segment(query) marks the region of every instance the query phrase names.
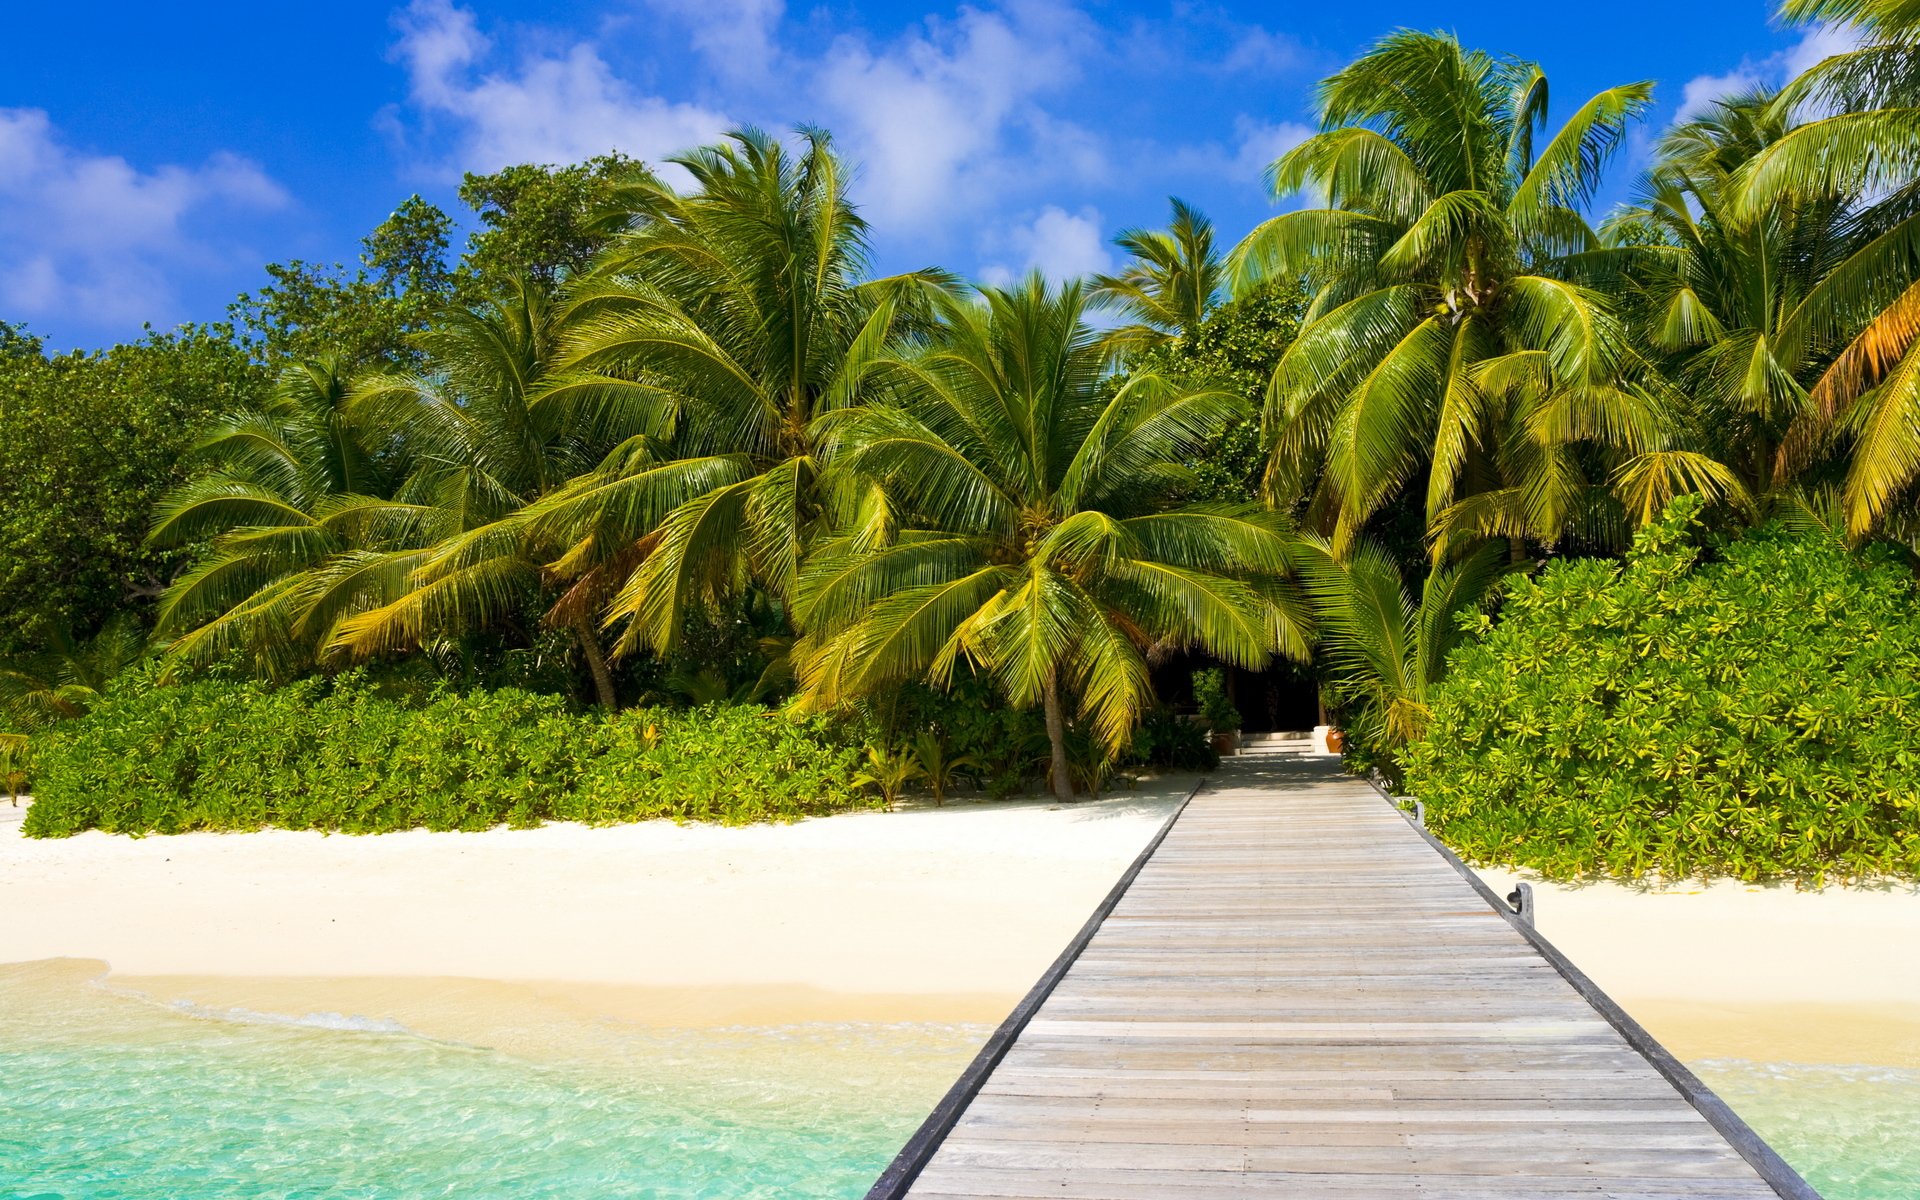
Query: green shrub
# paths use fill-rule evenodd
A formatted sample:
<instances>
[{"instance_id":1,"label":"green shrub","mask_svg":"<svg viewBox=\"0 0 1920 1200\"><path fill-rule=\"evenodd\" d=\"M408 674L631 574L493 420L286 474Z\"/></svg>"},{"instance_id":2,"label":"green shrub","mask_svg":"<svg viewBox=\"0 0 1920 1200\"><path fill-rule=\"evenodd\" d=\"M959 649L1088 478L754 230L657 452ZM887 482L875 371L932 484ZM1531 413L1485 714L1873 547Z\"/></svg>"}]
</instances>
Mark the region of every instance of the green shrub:
<instances>
[{"instance_id":1,"label":"green shrub","mask_svg":"<svg viewBox=\"0 0 1920 1200\"><path fill-rule=\"evenodd\" d=\"M1147 711L1134 732L1127 762L1184 771L1209 771L1218 767L1219 755L1212 745L1206 728L1164 706L1158 706Z\"/></svg>"},{"instance_id":2,"label":"green shrub","mask_svg":"<svg viewBox=\"0 0 1920 1200\"><path fill-rule=\"evenodd\" d=\"M1599 560L1560 561L1511 589L1498 624L1479 618L1480 638L1453 652L1447 678L1432 694L1430 722L1406 757L1408 791L1424 799L1433 831L1471 860L1534 867L1550 878L1728 875L1747 880L1920 875L1920 607L1909 571L1886 556L1850 554L1830 536L1767 526L1725 544L1703 559L1688 537L1698 502L1685 498L1639 534L1625 565Z\"/></svg>"},{"instance_id":3,"label":"green shrub","mask_svg":"<svg viewBox=\"0 0 1920 1200\"><path fill-rule=\"evenodd\" d=\"M578 786L558 800L555 815L562 819L607 823L666 817L740 824L763 820L789 820L875 804L876 799L854 785L863 749L839 737L823 717L794 722L777 712L751 705L714 704L695 709L634 709L591 724L591 739Z\"/></svg>"},{"instance_id":4,"label":"green shrub","mask_svg":"<svg viewBox=\"0 0 1920 1200\"><path fill-rule=\"evenodd\" d=\"M1037 708L1019 709L1005 703L990 680L963 670L955 672L948 688L940 689L921 683L908 684L873 705L874 740L887 744L900 744L928 734L938 738L946 756L967 762L965 773L998 799L1023 791L1047 769L1048 745L1043 716Z\"/></svg>"},{"instance_id":5,"label":"green shrub","mask_svg":"<svg viewBox=\"0 0 1920 1200\"><path fill-rule=\"evenodd\" d=\"M420 706L385 698L351 675L337 681L308 680L278 689L257 683L208 680L157 688L142 676L36 745L35 800L24 827L31 836L62 836L91 828L130 833L296 828L364 833L411 828L471 830L560 819L611 822L665 816L736 823L824 813L869 802L852 784L856 752L818 722L795 724L757 707L720 705L692 711L631 711L610 719L572 713L561 699L509 689L437 694Z\"/></svg>"},{"instance_id":6,"label":"green shrub","mask_svg":"<svg viewBox=\"0 0 1920 1200\"><path fill-rule=\"evenodd\" d=\"M1201 714L1211 731L1217 734L1238 733L1243 723L1243 716L1227 694L1224 671L1218 668L1210 668L1193 673L1193 692Z\"/></svg>"}]
</instances>

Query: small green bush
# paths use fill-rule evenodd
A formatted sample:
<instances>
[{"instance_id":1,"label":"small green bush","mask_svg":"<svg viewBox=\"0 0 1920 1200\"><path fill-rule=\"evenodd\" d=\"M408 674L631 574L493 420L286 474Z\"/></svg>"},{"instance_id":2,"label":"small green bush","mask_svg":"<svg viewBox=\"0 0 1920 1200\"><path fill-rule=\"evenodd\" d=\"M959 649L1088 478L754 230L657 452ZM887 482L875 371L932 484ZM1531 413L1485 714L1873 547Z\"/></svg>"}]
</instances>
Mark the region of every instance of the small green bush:
<instances>
[{"instance_id":1,"label":"small green bush","mask_svg":"<svg viewBox=\"0 0 1920 1200\"><path fill-rule=\"evenodd\" d=\"M421 706L386 698L351 675L339 681L307 680L279 689L252 682L204 680L164 688L132 679L87 715L36 743L35 801L24 826L30 836L63 836L92 828L129 833L295 828L367 833L412 828L473 830L560 818L605 823L663 817L731 822L794 818L871 803L852 783L858 753L819 721L795 724L756 706L717 705L695 710L635 710L610 718L572 713L561 699L509 689L436 694Z\"/></svg>"},{"instance_id":2,"label":"small green bush","mask_svg":"<svg viewBox=\"0 0 1920 1200\"><path fill-rule=\"evenodd\" d=\"M1698 502L1685 498L1640 533L1625 565L1595 559L1557 562L1512 588L1497 624L1479 618L1481 637L1453 652L1445 681L1432 693L1430 722L1406 756L1407 790L1423 798L1435 833L1473 861L1534 867L1549 878L1730 876L1747 880L1920 876L1920 607L1909 571L1887 557L1851 554L1831 536L1764 526L1701 556L1689 535Z\"/></svg>"},{"instance_id":3,"label":"small green bush","mask_svg":"<svg viewBox=\"0 0 1920 1200\"><path fill-rule=\"evenodd\" d=\"M1206 728L1163 705L1147 710L1134 732L1126 762L1185 771L1209 771L1218 768L1219 755L1212 745Z\"/></svg>"},{"instance_id":4,"label":"small green bush","mask_svg":"<svg viewBox=\"0 0 1920 1200\"><path fill-rule=\"evenodd\" d=\"M1244 718L1227 693L1224 670L1217 668L1210 668L1193 673L1194 695L1203 718L1213 733L1220 734L1238 733L1242 726Z\"/></svg>"},{"instance_id":5,"label":"small green bush","mask_svg":"<svg viewBox=\"0 0 1920 1200\"><path fill-rule=\"evenodd\" d=\"M1002 798L1025 790L1045 773L1048 760L1048 742L1042 714L1037 708L1017 709L1003 701L991 681L966 671L957 671L947 688L936 688L923 683L906 684L891 696L872 705L873 740L883 744L902 744L928 734L938 739L946 757L967 761L965 774L994 796Z\"/></svg>"},{"instance_id":6,"label":"small green bush","mask_svg":"<svg viewBox=\"0 0 1920 1200\"><path fill-rule=\"evenodd\" d=\"M579 784L558 800L554 814L561 819L606 823L665 817L739 824L764 820L789 820L870 805L876 800L853 783L863 759L861 747L839 739L823 717L797 721L758 706L717 704L694 709L636 709L593 724L592 735Z\"/></svg>"}]
</instances>

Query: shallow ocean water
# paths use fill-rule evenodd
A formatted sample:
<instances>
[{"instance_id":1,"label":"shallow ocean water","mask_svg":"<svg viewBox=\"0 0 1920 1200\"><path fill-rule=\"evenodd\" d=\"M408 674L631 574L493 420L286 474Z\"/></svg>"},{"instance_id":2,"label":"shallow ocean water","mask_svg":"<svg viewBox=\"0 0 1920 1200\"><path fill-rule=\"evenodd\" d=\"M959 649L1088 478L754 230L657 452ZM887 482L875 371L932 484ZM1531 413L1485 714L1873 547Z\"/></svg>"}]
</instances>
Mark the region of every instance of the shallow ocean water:
<instances>
[{"instance_id":1,"label":"shallow ocean water","mask_svg":"<svg viewBox=\"0 0 1920 1200\"><path fill-rule=\"evenodd\" d=\"M10 1200L266 1200L445 1197L480 1200L641 1197L677 1200L858 1197L966 1063L986 1029L959 1025L830 1025L686 1031L612 1028L595 1058L538 1063L340 1019L299 1023L171 1009L102 992L66 993L66 1004L8 1008L8 988L0 985L0 1196Z\"/></svg>"},{"instance_id":2,"label":"shallow ocean water","mask_svg":"<svg viewBox=\"0 0 1920 1200\"><path fill-rule=\"evenodd\" d=\"M1915 1200L1920 1197L1920 1071L1885 1067L1764 1064L1733 1060L1711 1060L1692 1064L1694 1071L1814 1186L1828 1200Z\"/></svg>"},{"instance_id":3,"label":"shallow ocean water","mask_svg":"<svg viewBox=\"0 0 1920 1200\"><path fill-rule=\"evenodd\" d=\"M27 991L50 980L0 973L0 1196L8 1200L272 1200L456 1196L478 1200L643 1197L665 1200L859 1197L986 1035L984 1027L959 1025L815 1025L762 1029L671 1031L611 1026L590 1055L535 1062L344 1019L283 1020L155 1005L87 986ZM1911 1200L1920 1194L1920 1072L1891 1069L1777 1066L1718 1060L1697 1065L1700 1074L1832 1200Z\"/></svg>"}]
</instances>

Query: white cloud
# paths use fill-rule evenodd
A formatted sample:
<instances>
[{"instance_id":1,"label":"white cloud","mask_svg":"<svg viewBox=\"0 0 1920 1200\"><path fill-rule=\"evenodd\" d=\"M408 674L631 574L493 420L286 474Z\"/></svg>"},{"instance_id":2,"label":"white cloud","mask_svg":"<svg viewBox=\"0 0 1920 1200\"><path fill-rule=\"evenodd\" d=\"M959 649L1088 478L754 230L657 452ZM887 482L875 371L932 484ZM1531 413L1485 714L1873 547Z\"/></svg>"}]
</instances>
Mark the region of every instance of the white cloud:
<instances>
[{"instance_id":1,"label":"white cloud","mask_svg":"<svg viewBox=\"0 0 1920 1200\"><path fill-rule=\"evenodd\" d=\"M0 225L16 233L0 242L0 313L15 318L78 316L98 325L159 317L174 305L169 275L200 268L222 256L192 233L196 220L281 208L289 196L255 164L229 154L216 154L198 167L166 165L145 172L118 156L87 154L63 145L44 110L0 108Z\"/></svg>"},{"instance_id":2,"label":"white cloud","mask_svg":"<svg viewBox=\"0 0 1920 1200\"><path fill-rule=\"evenodd\" d=\"M641 94L614 75L592 42L579 42L557 55L528 55L510 72L486 72L481 68L494 46L480 31L473 13L446 0L416 0L396 21L402 35L394 51L407 68L413 105L430 119L450 120L455 125L457 145L450 168L487 171L519 162L568 163L617 150L652 162L716 138L730 126L727 117L696 105Z\"/></svg>"},{"instance_id":3,"label":"white cloud","mask_svg":"<svg viewBox=\"0 0 1920 1200\"><path fill-rule=\"evenodd\" d=\"M1221 68L1230 72L1286 73L1299 69L1309 61L1309 57L1296 39L1284 34L1276 34L1257 25L1235 30L1231 49L1221 62Z\"/></svg>"},{"instance_id":4,"label":"white cloud","mask_svg":"<svg viewBox=\"0 0 1920 1200\"><path fill-rule=\"evenodd\" d=\"M785 12L784 0L648 0L649 6L658 14L682 23L689 31L691 45L717 74L734 82L765 82L781 56L774 34Z\"/></svg>"},{"instance_id":5,"label":"white cloud","mask_svg":"<svg viewBox=\"0 0 1920 1200\"><path fill-rule=\"evenodd\" d=\"M1238 146L1233 162L1234 169L1241 177L1263 182L1268 167L1272 162L1313 135L1314 130L1307 125L1291 122L1267 123L1242 115L1236 118L1235 129Z\"/></svg>"},{"instance_id":6,"label":"white cloud","mask_svg":"<svg viewBox=\"0 0 1920 1200\"><path fill-rule=\"evenodd\" d=\"M1676 123L1703 115L1716 102L1759 87L1778 87L1830 56L1851 51L1862 44L1862 33L1856 27L1829 24L1810 27L1796 44L1759 60L1745 60L1737 67L1723 74L1695 76L1683 85L1681 102L1674 117Z\"/></svg>"},{"instance_id":7,"label":"white cloud","mask_svg":"<svg viewBox=\"0 0 1920 1200\"><path fill-rule=\"evenodd\" d=\"M1051 281L1063 281L1114 270L1114 260L1102 231L1101 214L1088 206L1072 214L1057 206L1048 206L1031 220L987 239L987 251L1014 260L992 263L981 270L982 279L993 286L1005 286L1024 273L1036 270Z\"/></svg>"},{"instance_id":8,"label":"white cloud","mask_svg":"<svg viewBox=\"0 0 1920 1200\"><path fill-rule=\"evenodd\" d=\"M1684 83L1681 103L1674 116L1676 122L1687 121L1707 113L1715 103L1755 89L1766 82L1758 70L1742 68L1720 75L1701 75Z\"/></svg>"},{"instance_id":9,"label":"white cloud","mask_svg":"<svg viewBox=\"0 0 1920 1200\"><path fill-rule=\"evenodd\" d=\"M1052 177L1093 178L1106 170L1104 154L1091 133L1045 113L1037 98L1072 84L1095 42L1095 30L1084 13L1049 0L1030 0L993 12L963 7L953 20L928 19L925 30L878 51L861 38L843 37L835 43L820 66L819 87L850 152L862 168L862 194L876 218L905 228L923 229L954 212L976 208L1010 186L1031 187Z\"/></svg>"},{"instance_id":10,"label":"white cloud","mask_svg":"<svg viewBox=\"0 0 1920 1200\"><path fill-rule=\"evenodd\" d=\"M1803 36L1801 41L1778 56L1786 78L1794 77L1829 57L1858 49L1864 42L1864 34L1855 26L1825 24L1810 28Z\"/></svg>"}]
</instances>

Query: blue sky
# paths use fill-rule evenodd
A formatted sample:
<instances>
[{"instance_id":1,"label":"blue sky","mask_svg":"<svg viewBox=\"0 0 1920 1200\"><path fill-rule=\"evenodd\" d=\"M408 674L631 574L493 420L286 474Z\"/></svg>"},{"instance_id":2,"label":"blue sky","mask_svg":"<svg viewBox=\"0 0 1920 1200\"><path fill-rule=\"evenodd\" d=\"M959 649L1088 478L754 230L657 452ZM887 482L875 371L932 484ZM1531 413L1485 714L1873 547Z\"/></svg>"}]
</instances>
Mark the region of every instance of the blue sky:
<instances>
[{"instance_id":1,"label":"blue sky","mask_svg":"<svg viewBox=\"0 0 1920 1200\"><path fill-rule=\"evenodd\" d=\"M363 234L415 191L455 212L459 174L520 161L571 161L615 147L653 161L737 124L825 124L859 169L855 195L875 225L878 265L885 270L937 263L986 279L1037 267L1057 276L1112 266L1111 236L1123 226L1163 223L1169 193L1202 206L1231 240L1274 210L1259 181L1265 162L1309 130L1312 84L1393 27L1452 28L1466 43L1538 60L1547 68L1558 115L1604 85L1656 79L1661 107L1615 167L1616 192L1623 195L1649 139L1680 110L1750 82L1774 81L1837 43L1834 32L1783 29L1757 0L1619 1L1607 8L1561 3L1232 5L1078 0L801 6L776 0L396 0L294 4L97 5L74 0L11 12L0 52L0 319L24 323L60 348L99 346L184 321L219 319L233 294L263 283L262 263L297 258L350 261Z\"/></svg>"}]
</instances>

